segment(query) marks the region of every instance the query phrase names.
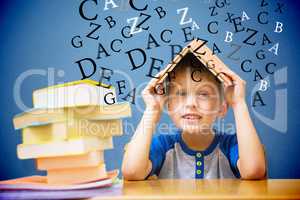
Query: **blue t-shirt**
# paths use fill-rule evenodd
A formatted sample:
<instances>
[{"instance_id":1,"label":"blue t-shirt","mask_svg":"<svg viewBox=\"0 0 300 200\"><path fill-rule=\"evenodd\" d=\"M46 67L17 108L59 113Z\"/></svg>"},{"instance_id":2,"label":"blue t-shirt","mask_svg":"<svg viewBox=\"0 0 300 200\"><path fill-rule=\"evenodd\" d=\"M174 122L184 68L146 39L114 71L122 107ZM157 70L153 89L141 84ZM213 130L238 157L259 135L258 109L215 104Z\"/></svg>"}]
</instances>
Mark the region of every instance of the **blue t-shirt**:
<instances>
[{"instance_id":1,"label":"blue t-shirt","mask_svg":"<svg viewBox=\"0 0 300 200\"><path fill-rule=\"evenodd\" d=\"M157 134L153 136L151 144L149 158L152 163L152 169L150 173L147 177L154 175L156 175L160 178L199 179L228 178L240 178L240 174L237 166L238 154L238 146L236 134L231 135L218 132L214 129L215 134L212 142L206 150L202 151L195 151L189 148L182 139L182 135L180 129L171 134Z\"/></svg>"}]
</instances>

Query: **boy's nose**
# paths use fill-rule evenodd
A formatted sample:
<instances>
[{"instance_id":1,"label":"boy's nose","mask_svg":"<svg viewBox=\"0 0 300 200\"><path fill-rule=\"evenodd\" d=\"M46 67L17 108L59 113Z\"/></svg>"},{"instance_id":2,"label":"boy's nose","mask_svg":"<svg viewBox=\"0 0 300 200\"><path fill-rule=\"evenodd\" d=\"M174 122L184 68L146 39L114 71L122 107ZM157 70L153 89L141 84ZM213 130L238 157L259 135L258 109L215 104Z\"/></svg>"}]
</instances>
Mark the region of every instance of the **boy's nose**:
<instances>
[{"instance_id":1,"label":"boy's nose","mask_svg":"<svg viewBox=\"0 0 300 200\"><path fill-rule=\"evenodd\" d=\"M196 99L194 95L187 95L186 99L185 106L190 107L196 107L196 103L197 105L196 100Z\"/></svg>"}]
</instances>

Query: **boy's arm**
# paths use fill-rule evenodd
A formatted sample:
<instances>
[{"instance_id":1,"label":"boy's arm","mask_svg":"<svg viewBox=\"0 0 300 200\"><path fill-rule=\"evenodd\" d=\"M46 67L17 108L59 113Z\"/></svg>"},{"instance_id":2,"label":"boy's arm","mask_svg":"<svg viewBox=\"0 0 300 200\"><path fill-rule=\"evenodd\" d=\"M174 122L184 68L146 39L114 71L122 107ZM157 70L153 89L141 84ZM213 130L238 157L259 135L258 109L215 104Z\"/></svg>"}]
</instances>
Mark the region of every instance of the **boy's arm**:
<instances>
[{"instance_id":1,"label":"boy's arm","mask_svg":"<svg viewBox=\"0 0 300 200\"><path fill-rule=\"evenodd\" d=\"M152 164L149 158L150 147L153 131L154 133L155 126L159 118L159 116L154 112L158 112L150 109L146 109L133 137L130 142L127 146L124 156L122 166L122 171L124 179L129 180L144 180L150 172L152 168Z\"/></svg>"},{"instance_id":2,"label":"boy's arm","mask_svg":"<svg viewBox=\"0 0 300 200\"><path fill-rule=\"evenodd\" d=\"M152 164L149 159L150 147L153 133L158 122L161 114L166 97L163 95L156 94L160 91L155 92L154 89L157 85L157 79L153 78L146 87L143 91L142 95L145 103L146 107L141 120L130 142L129 142L125 151L122 166L122 172L124 179L129 180L144 180L150 172L152 168ZM161 88L163 86L160 84Z\"/></svg>"},{"instance_id":3,"label":"boy's arm","mask_svg":"<svg viewBox=\"0 0 300 200\"><path fill-rule=\"evenodd\" d=\"M265 177L266 168L265 161L265 157L264 150L257 133L250 116L245 98L245 94L246 82L233 72L229 72L229 76L232 78L234 86L225 86L226 99L229 104L233 109L236 125L237 135L239 154L239 158L237 164L242 179L260 179Z\"/></svg>"},{"instance_id":4,"label":"boy's arm","mask_svg":"<svg viewBox=\"0 0 300 200\"><path fill-rule=\"evenodd\" d=\"M242 178L247 179L260 179L265 177L266 168L265 163L265 157L263 147L258 136L249 114L248 109L246 102L241 102L233 108L236 124L237 134L239 154L239 159L237 164Z\"/></svg>"}]
</instances>

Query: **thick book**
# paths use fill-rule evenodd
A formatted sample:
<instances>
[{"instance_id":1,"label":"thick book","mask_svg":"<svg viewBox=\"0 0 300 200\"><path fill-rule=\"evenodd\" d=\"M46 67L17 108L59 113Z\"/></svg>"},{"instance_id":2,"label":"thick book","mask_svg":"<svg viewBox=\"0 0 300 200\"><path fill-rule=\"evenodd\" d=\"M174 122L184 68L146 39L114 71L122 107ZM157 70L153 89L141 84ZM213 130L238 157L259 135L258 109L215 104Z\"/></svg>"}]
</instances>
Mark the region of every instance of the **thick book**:
<instances>
[{"instance_id":1,"label":"thick book","mask_svg":"<svg viewBox=\"0 0 300 200\"><path fill-rule=\"evenodd\" d=\"M85 167L72 168L60 169L55 169L47 170L47 183L54 184L77 184L89 182L94 181L101 179L105 179L109 177L106 171L106 167L104 163L101 163L97 165L99 166Z\"/></svg>"},{"instance_id":2,"label":"thick book","mask_svg":"<svg viewBox=\"0 0 300 200\"><path fill-rule=\"evenodd\" d=\"M113 148L113 141L112 137L102 138L95 136L88 136L77 139L73 139L65 141L58 141L40 144L19 144L17 147L17 154L18 158L23 159L28 159L48 157L65 156L75 155L79 155L87 153L93 151L101 151Z\"/></svg>"},{"instance_id":3,"label":"thick book","mask_svg":"<svg viewBox=\"0 0 300 200\"><path fill-rule=\"evenodd\" d=\"M55 200L60 200L64 199L64 200L68 199L72 200L77 199L81 199L94 198L92 197L107 199L113 198L117 198L123 194L122 185L121 183L117 184L109 185L107 186L97 187L89 189L67 190L6 190L0 191L0 199L9 200L50 200L48 199Z\"/></svg>"},{"instance_id":4,"label":"thick book","mask_svg":"<svg viewBox=\"0 0 300 200\"><path fill-rule=\"evenodd\" d=\"M13 122L15 129L19 129L31 126L37 126L44 125L57 122L66 121L72 118L78 118L90 120L105 120L120 119L132 116L131 115L131 110L130 103L126 102L121 102L123 103L118 103L111 105L86 106L65 108L49 109L32 109L22 113L15 115L13 119Z\"/></svg>"},{"instance_id":5,"label":"thick book","mask_svg":"<svg viewBox=\"0 0 300 200\"><path fill-rule=\"evenodd\" d=\"M49 142L54 141L60 141L64 140L80 138L84 136L95 136L103 138L122 135L122 122L120 119L112 120L91 120L75 118L72 118L67 121L59 122L38 126L30 126L22 129L22 144L40 144Z\"/></svg>"},{"instance_id":6,"label":"thick book","mask_svg":"<svg viewBox=\"0 0 300 200\"><path fill-rule=\"evenodd\" d=\"M104 187L111 186L113 183L117 178L119 172L118 170L115 170L107 172L107 176L106 178L97 180L90 182L78 184L51 184L47 182L47 177L45 176L31 176L14 179L2 181L0 181L0 190L13 191L22 191L26 190L33 191L64 191L71 190L73 191L87 189L99 188ZM0 195L1 197L1 192Z\"/></svg>"},{"instance_id":7,"label":"thick book","mask_svg":"<svg viewBox=\"0 0 300 200\"><path fill-rule=\"evenodd\" d=\"M99 165L99 163L104 163L104 152L102 151L93 151L88 153L80 155L62 156L53 157L39 158L36 159L36 166L38 170L44 170L63 169L73 168L88 167L93 167Z\"/></svg>"},{"instance_id":8,"label":"thick book","mask_svg":"<svg viewBox=\"0 0 300 200\"><path fill-rule=\"evenodd\" d=\"M76 106L97 105L112 104L116 103L116 93L114 87L105 85L93 80L86 79L82 80L55 85L49 87L38 89L33 92L33 104L34 108L52 108L71 107Z\"/></svg>"}]
</instances>

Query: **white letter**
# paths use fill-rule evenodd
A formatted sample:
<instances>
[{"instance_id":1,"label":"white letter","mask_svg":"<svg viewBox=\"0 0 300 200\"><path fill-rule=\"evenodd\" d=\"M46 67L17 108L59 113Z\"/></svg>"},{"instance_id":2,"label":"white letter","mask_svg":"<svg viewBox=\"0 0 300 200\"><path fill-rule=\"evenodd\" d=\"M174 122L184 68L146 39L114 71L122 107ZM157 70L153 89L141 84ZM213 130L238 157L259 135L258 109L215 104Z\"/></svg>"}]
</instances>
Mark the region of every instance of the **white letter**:
<instances>
[{"instance_id":1,"label":"white letter","mask_svg":"<svg viewBox=\"0 0 300 200\"><path fill-rule=\"evenodd\" d=\"M274 54L277 55L278 55L278 51L279 43L276 43L276 44L268 50L270 51L271 53L273 49L274 50Z\"/></svg>"},{"instance_id":2,"label":"white letter","mask_svg":"<svg viewBox=\"0 0 300 200\"><path fill-rule=\"evenodd\" d=\"M200 29L199 25L194 21L193 20L192 31L196 30L195 29L195 28L198 29Z\"/></svg>"},{"instance_id":3,"label":"white letter","mask_svg":"<svg viewBox=\"0 0 300 200\"><path fill-rule=\"evenodd\" d=\"M138 19L140 18L136 17L132 17L134 18L127 19L127 23L131 23L129 22L133 21L130 31L130 34L135 34L141 32L142 32L142 28L137 29L136 27Z\"/></svg>"},{"instance_id":4,"label":"white letter","mask_svg":"<svg viewBox=\"0 0 300 200\"><path fill-rule=\"evenodd\" d=\"M274 32L279 33L281 33L283 30L283 23L279 22L276 22L276 26Z\"/></svg>"},{"instance_id":5,"label":"white letter","mask_svg":"<svg viewBox=\"0 0 300 200\"><path fill-rule=\"evenodd\" d=\"M268 82L265 80L261 80L260 86L259 89L261 91L266 91L268 87Z\"/></svg>"},{"instance_id":6,"label":"white letter","mask_svg":"<svg viewBox=\"0 0 300 200\"><path fill-rule=\"evenodd\" d=\"M232 42L233 38L232 40L233 33L228 31L226 31L226 37L224 41L229 43ZM229 37L229 41L228 39Z\"/></svg>"},{"instance_id":7,"label":"white letter","mask_svg":"<svg viewBox=\"0 0 300 200\"><path fill-rule=\"evenodd\" d=\"M244 21L245 19L248 20L250 19L246 13L247 12L243 11L241 21Z\"/></svg>"},{"instance_id":8,"label":"white letter","mask_svg":"<svg viewBox=\"0 0 300 200\"><path fill-rule=\"evenodd\" d=\"M182 10L183 12L180 22L180 26L181 25L187 24L192 22L192 18L188 18L190 19L187 21L185 21L186 16L188 11L188 7L184 7L186 8L177 9L177 14L179 14Z\"/></svg>"},{"instance_id":9,"label":"white letter","mask_svg":"<svg viewBox=\"0 0 300 200\"><path fill-rule=\"evenodd\" d=\"M109 8L108 9L108 4L112 4L112 8L114 8L118 7L114 2L113 0L105 0L105 5L104 10L108 10Z\"/></svg>"}]
</instances>

